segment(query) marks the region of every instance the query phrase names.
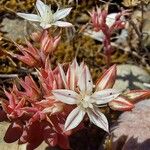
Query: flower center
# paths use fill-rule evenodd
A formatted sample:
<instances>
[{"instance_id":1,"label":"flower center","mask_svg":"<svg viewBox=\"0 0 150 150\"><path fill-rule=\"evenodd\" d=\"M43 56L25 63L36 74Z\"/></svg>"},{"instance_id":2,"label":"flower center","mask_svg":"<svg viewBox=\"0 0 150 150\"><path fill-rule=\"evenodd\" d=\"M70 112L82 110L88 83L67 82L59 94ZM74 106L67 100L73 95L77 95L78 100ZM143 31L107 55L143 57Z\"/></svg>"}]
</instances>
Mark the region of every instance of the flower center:
<instances>
[{"instance_id":1,"label":"flower center","mask_svg":"<svg viewBox=\"0 0 150 150\"><path fill-rule=\"evenodd\" d=\"M79 104L81 108L82 107L84 109L89 108L93 108L93 106L91 102L91 96L87 95L83 95L85 96L81 95L79 102L78 106Z\"/></svg>"},{"instance_id":2,"label":"flower center","mask_svg":"<svg viewBox=\"0 0 150 150\"><path fill-rule=\"evenodd\" d=\"M48 10L47 9L44 16L42 16L42 22L47 23L52 23L54 20L53 16L52 11Z\"/></svg>"}]
</instances>

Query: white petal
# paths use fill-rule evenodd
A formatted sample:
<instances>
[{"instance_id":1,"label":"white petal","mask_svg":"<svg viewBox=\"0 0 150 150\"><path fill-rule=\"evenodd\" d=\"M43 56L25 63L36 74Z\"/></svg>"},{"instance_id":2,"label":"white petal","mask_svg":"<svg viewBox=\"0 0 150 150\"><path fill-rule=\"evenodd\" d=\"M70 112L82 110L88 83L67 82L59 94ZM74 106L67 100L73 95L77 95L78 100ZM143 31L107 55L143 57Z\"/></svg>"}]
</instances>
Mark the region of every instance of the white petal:
<instances>
[{"instance_id":1,"label":"white petal","mask_svg":"<svg viewBox=\"0 0 150 150\"><path fill-rule=\"evenodd\" d=\"M17 15L27 20L31 21L35 21L40 22L40 16L33 14L19 13L17 13Z\"/></svg>"},{"instance_id":2,"label":"white petal","mask_svg":"<svg viewBox=\"0 0 150 150\"><path fill-rule=\"evenodd\" d=\"M75 92L70 90L60 89L58 90L52 90L52 93L56 99L62 102L68 104L72 104L70 105L75 104L76 104L78 96L79 95Z\"/></svg>"},{"instance_id":3,"label":"white petal","mask_svg":"<svg viewBox=\"0 0 150 150\"><path fill-rule=\"evenodd\" d=\"M79 79L83 70L85 66L85 63L83 62L82 61L80 65L77 69L77 73L78 79Z\"/></svg>"},{"instance_id":4,"label":"white petal","mask_svg":"<svg viewBox=\"0 0 150 150\"><path fill-rule=\"evenodd\" d=\"M77 78L77 72L78 64L75 58L70 66L69 64L69 68L68 68L66 77L67 79L67 83L69 87L71 90L75 90L76 86Z\"/></svg>"},{"instance_id":5,"label":"white petal","mask_svg":"<svg viewBox=\"0 0 150 150\"><path fill-rule=\"evenodd\" d=\"M85 66L82 72L80 77L79 78L78 85L81 91L84 92L91 93L93 89L93 84L91 75L88 67L86 66Z\"/></svg>"},{"instance_id":6,"label":"white petal","mask_svg":"<svg viewBox=\"0 0 150 150\"><path fill-rule=\"evenodd\" d=\"M63 69L61 65L59 63L58 66L62 80L64 84L65 88L69 88L68 87L65 74Z\"/></svg>"},{"instance_id":7,"label":"white petal","mask_svg":"<svg viewBox=\"0 0 150 150\"><path fill-rule=\"evenodd\" d=\"M105 104L116 98L120 95L120 91L113 89L105 89L94 93L93 94L91 97L91 98L96 101L93 101L97 104Z\"/></svg>"},{"instance_id":8,"label":"white petal","mask_svg":"<svg viewBox=\"0 0 150 150\"><path fill-rule=\"evenodd\" d=\"M62 21L56 21L56 22L51 25L53 25L61 27L69 27L73 26L71 23Z\"/></svg>"},{"instance_id":9,"label":"white petal","mask_svg":"<svg viewBox=\"0 0 150 150\"><path fill-rule=\"evenodd\" d=\"M40 16L44 16L44 15L46 11L45 10L45 6L46 6L41 0L37 0L36 5L37 8L40 14Z\"/></svg>"},{"instance_id":10,"label":"white petal","mask_svg":"<svg viewBox=\"0 0 150 150\"><path fill-rule=\"evenodd\" d=\"M70 130L78 126L83 119L85 115L85 111L84 111L78 107L74 109L73 110L68 116L65 123L65 128L66 132L68 130Z\"/></svg>"},{"instance_id":11,"label":"white petal","mask_svg":"<svg viewBox=\"0 0 150 150\"><path fill-rule=\"evenodd\" d=\"M89 109L88 110L87 112L91 122L95 124L97 126L101 128L107 132L109 132L108 122L107 119L103 113L101 113L99 109L95 107L93 110Z\"/></svg>"},{"instance_id":12,"label":"white petal","mask_svg":"<svg viewBox=\"0 0 150 150\"><path fill-rule=\"evenodd\" d=\"M57 11L53 14L56 21L61 19L67 16L70 12L72 8L64 8L66 9L62 9Z\"/></svg>"},{"instance_id":13,"label":"white petal","mask_svg":"<svg viewBox=\"0 0 150 150\"><path fill-rule=\"evenodd\" d=\"M41 22L40 25L43 29L47 29L51 27L53 25L49 24L46 24L48 23Z\"/></svg>"}]
</instances>

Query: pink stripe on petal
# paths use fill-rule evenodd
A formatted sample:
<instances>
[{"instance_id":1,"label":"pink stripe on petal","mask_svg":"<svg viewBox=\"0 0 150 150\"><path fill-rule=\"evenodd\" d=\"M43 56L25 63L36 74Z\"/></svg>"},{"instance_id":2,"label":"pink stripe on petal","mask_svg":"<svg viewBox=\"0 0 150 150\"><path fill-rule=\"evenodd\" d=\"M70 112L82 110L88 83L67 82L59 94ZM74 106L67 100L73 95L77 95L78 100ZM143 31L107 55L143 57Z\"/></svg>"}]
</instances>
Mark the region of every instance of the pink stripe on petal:
<instances>
[{"instance_id":1,"label":"pink stripe on petal","mask_svg":"<svg viewBox=\"0 0 150 150\"><path fill-rule=\"evenodd\" d=\"M78 107L74 109L73 110L69 115L66 120L65 125L65 131L70 130L78 126L83 119L85 115L85 111L84 111Z\"/></svg>"},{"instance_id":2,"label":"pink stripe on petal","mask_svg":"<svg viewBox=\"0 0 150 150\"><path fill-rule=\"evenodd\" d=\"M83 92L91 93L93 89L93 83L91 75L88 67L86 66L85 66L80 77L79 78L78 85L82 93Z\"/></svg>"},{"instance_id":3,"label":"pink stripe on petal","mask_svg":"<svg viewBox=\"0 0 150 150\"><path fill-rule=\"evenodd\" d=\"M63 69L61 65L59 63L58 66L62 80L64 85L66 89L68 89L67 80Z\"/></svg>"},{"instance_id":4,"label":"pink stripe on petal","mask_svg":"<svg viewBox=\"0 0 150 150\"><path fill-rule=\"evenodd\" d=\"M148 98L150 98L150 90L132 90L128 92L124 95L127 96L130 100L131 102L135 103L141 100Z\"/></svg>"},{"instance_id":5,"label":"pink stripe on petal","mask_svg":"<svg viewBox=\"0 0 150 150\"><path fill-rule=\"evenodd\" d=\"M96 89L97 91L102 90L106 88L112 88L113 84L114 85L116 77L116 65L111 66L108 70L106 70L103 74L98 80L96 84Z\"/></svg>"},{"instance_id":6,"label":"pink stripe on petal","mask_svg":"<svg viewBox=\"0 0 150 150\"><path fill-rule=\"evenodd\" d=\"M88 111L87 112L91 122L93 123L100 128L106 131L107 132L109 132L108 126L108 122L107 119L103 113L101 113L99 108L94 107L93 111L92 109L88 109Z\"/></svg>"},{"instance_id":7,"label":"pink stripe on petal","mask_svg":"<svg viewBox=\"0 0 150 150\"><path fill-rule=\"evenodd\" d=\"M125 97L121 96L118 97L112 101L110 102L109 103L110 108L114 110L123 111L132 110L130 109L134 108L134 104L131 103L130 100Z\"/></svg>"}]
</instances>

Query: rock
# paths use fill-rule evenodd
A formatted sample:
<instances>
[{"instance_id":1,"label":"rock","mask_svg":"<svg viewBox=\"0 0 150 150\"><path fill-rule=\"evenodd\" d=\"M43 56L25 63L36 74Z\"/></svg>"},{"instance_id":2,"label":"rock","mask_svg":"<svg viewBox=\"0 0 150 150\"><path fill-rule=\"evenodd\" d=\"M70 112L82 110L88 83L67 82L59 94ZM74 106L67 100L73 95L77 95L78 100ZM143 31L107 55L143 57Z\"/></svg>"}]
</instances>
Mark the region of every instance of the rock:
<instances>
[{"instance_id":1,"label":"rock","mask_svg":"<svg viewBox=\"0 0 150 150\"><path fill-rule=\"evenodd\" d=\"M129 90L135 89L133 90L138 89L146 89L149 87L144 86L143 83L150 83L150 75L143 69L139 67L134 65L125 64L123 65L118 65L117 68L117 79L115 83L114 88L121 90L122 90L131 89Z\"/></svg>"},{"instance_id":2,"label":"rock","mask_svg":"<svg viewBox=\"0 0 150 150\"><path fill-rule=\"evenodd\" d=\"M150 18L148 17L150 14L150 10L147 14L146 12L147 17L148 18L144 20L143 29L143 34L144 32L143 36L144 34L143 41L145 47L150 47Z\"/></svg>"},{"instance_id":3,"label":"rock","mask_svg":"<svg viewBox=\"0 0 150 150\"><path fill-rule=\"evenodd\" d=\"M150 17L149 19L150 11L150 3L145 10L143 14L143 30L142 28L143 36L143 45L146 47L150 47L150 35L149 37L150 33ZM137 27L141 26L140 25L140 21L142 20L141 15L142 17L142 13L141 10L137 10L133 12L132 17L132 22L133 20Z\"/></svg>"},{"instance_id":4,"label":"rock","mask_svg":"<svg viewBox=\"0 0 150 150\"><path fill-rule=\"evenodd\" d=\"M134 109L133 110L129 112L125 112L120 115L118 120L116 124L111 128L112 140L112 150L148 150L150 147L150 99L139 102L139 103L136 104Z\"/></svg>"},{"instance_id":5,"label":"rock","mask_svg":"<svg viewBox=\"0 0 150 150\"><path fill-rule=\"evenodd\" d=\"M26 36L30 36L29 35L33 30L34 27L28 22L26 20L16 19L12 19L14 20L6 18L4 20L3 18L2 25L3 27L1 28L2 32L4 32L7 34L4 34L4 37L12 40L15 41L18 39L25 40Z\"/></svg>"}]
</instances>

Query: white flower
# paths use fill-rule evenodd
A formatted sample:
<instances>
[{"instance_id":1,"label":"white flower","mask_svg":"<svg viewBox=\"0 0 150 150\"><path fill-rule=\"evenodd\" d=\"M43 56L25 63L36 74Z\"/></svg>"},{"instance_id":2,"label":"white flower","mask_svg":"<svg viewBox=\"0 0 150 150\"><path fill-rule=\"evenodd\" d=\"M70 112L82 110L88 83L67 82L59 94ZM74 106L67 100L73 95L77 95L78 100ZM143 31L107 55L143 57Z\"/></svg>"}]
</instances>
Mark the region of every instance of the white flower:
<instances>
[{"instance_id":1,"label":"white flower","mask_svg":"<svg viewBox=\"0 0 150 150\"><path fill-rule=\"evenodd\" d=\"M94 85L93 84L91 75L89 70L87 66L85 66L79 78L78 83L78 89L77 91L64 89L53 90L52 92L55 98L60 101L67 104L71 105L75 105L78 106L74 109L72 111L68 116L65 123L65 130L70 130L78 126L83 119L85 115L86 114L87 114L91 122L93 123L104 130L108 132L108 123L107 119L103 113L102 114L99 108L98 109L99 106L107 103L119 96L119 94L121 93L114 89L107 89L99 90L99 86L101 85L96 85L95 93L93 90Z\"/></svg>"},{"instance_id":2,"label":"white flower","mask_svg":"<svg viewBox=\"0 0 150 150\"><path fill-rule=\"evenodd\" d=\"M36 4L37 12L38 10L38 15L34 14L18 13L16 14L19 16L30 21L40 22L40 26L44 29L50 28L53 24L54 25L61 27L67 27L72 26L72 24L68 22L60 21L59 20L67 16L70 12L72 8L67 8L59 10L58 10L54 13L52 13L51 7L48 6L43 3L42 1L38 0L37 0Z\"/></svg>"}]
</instances>

